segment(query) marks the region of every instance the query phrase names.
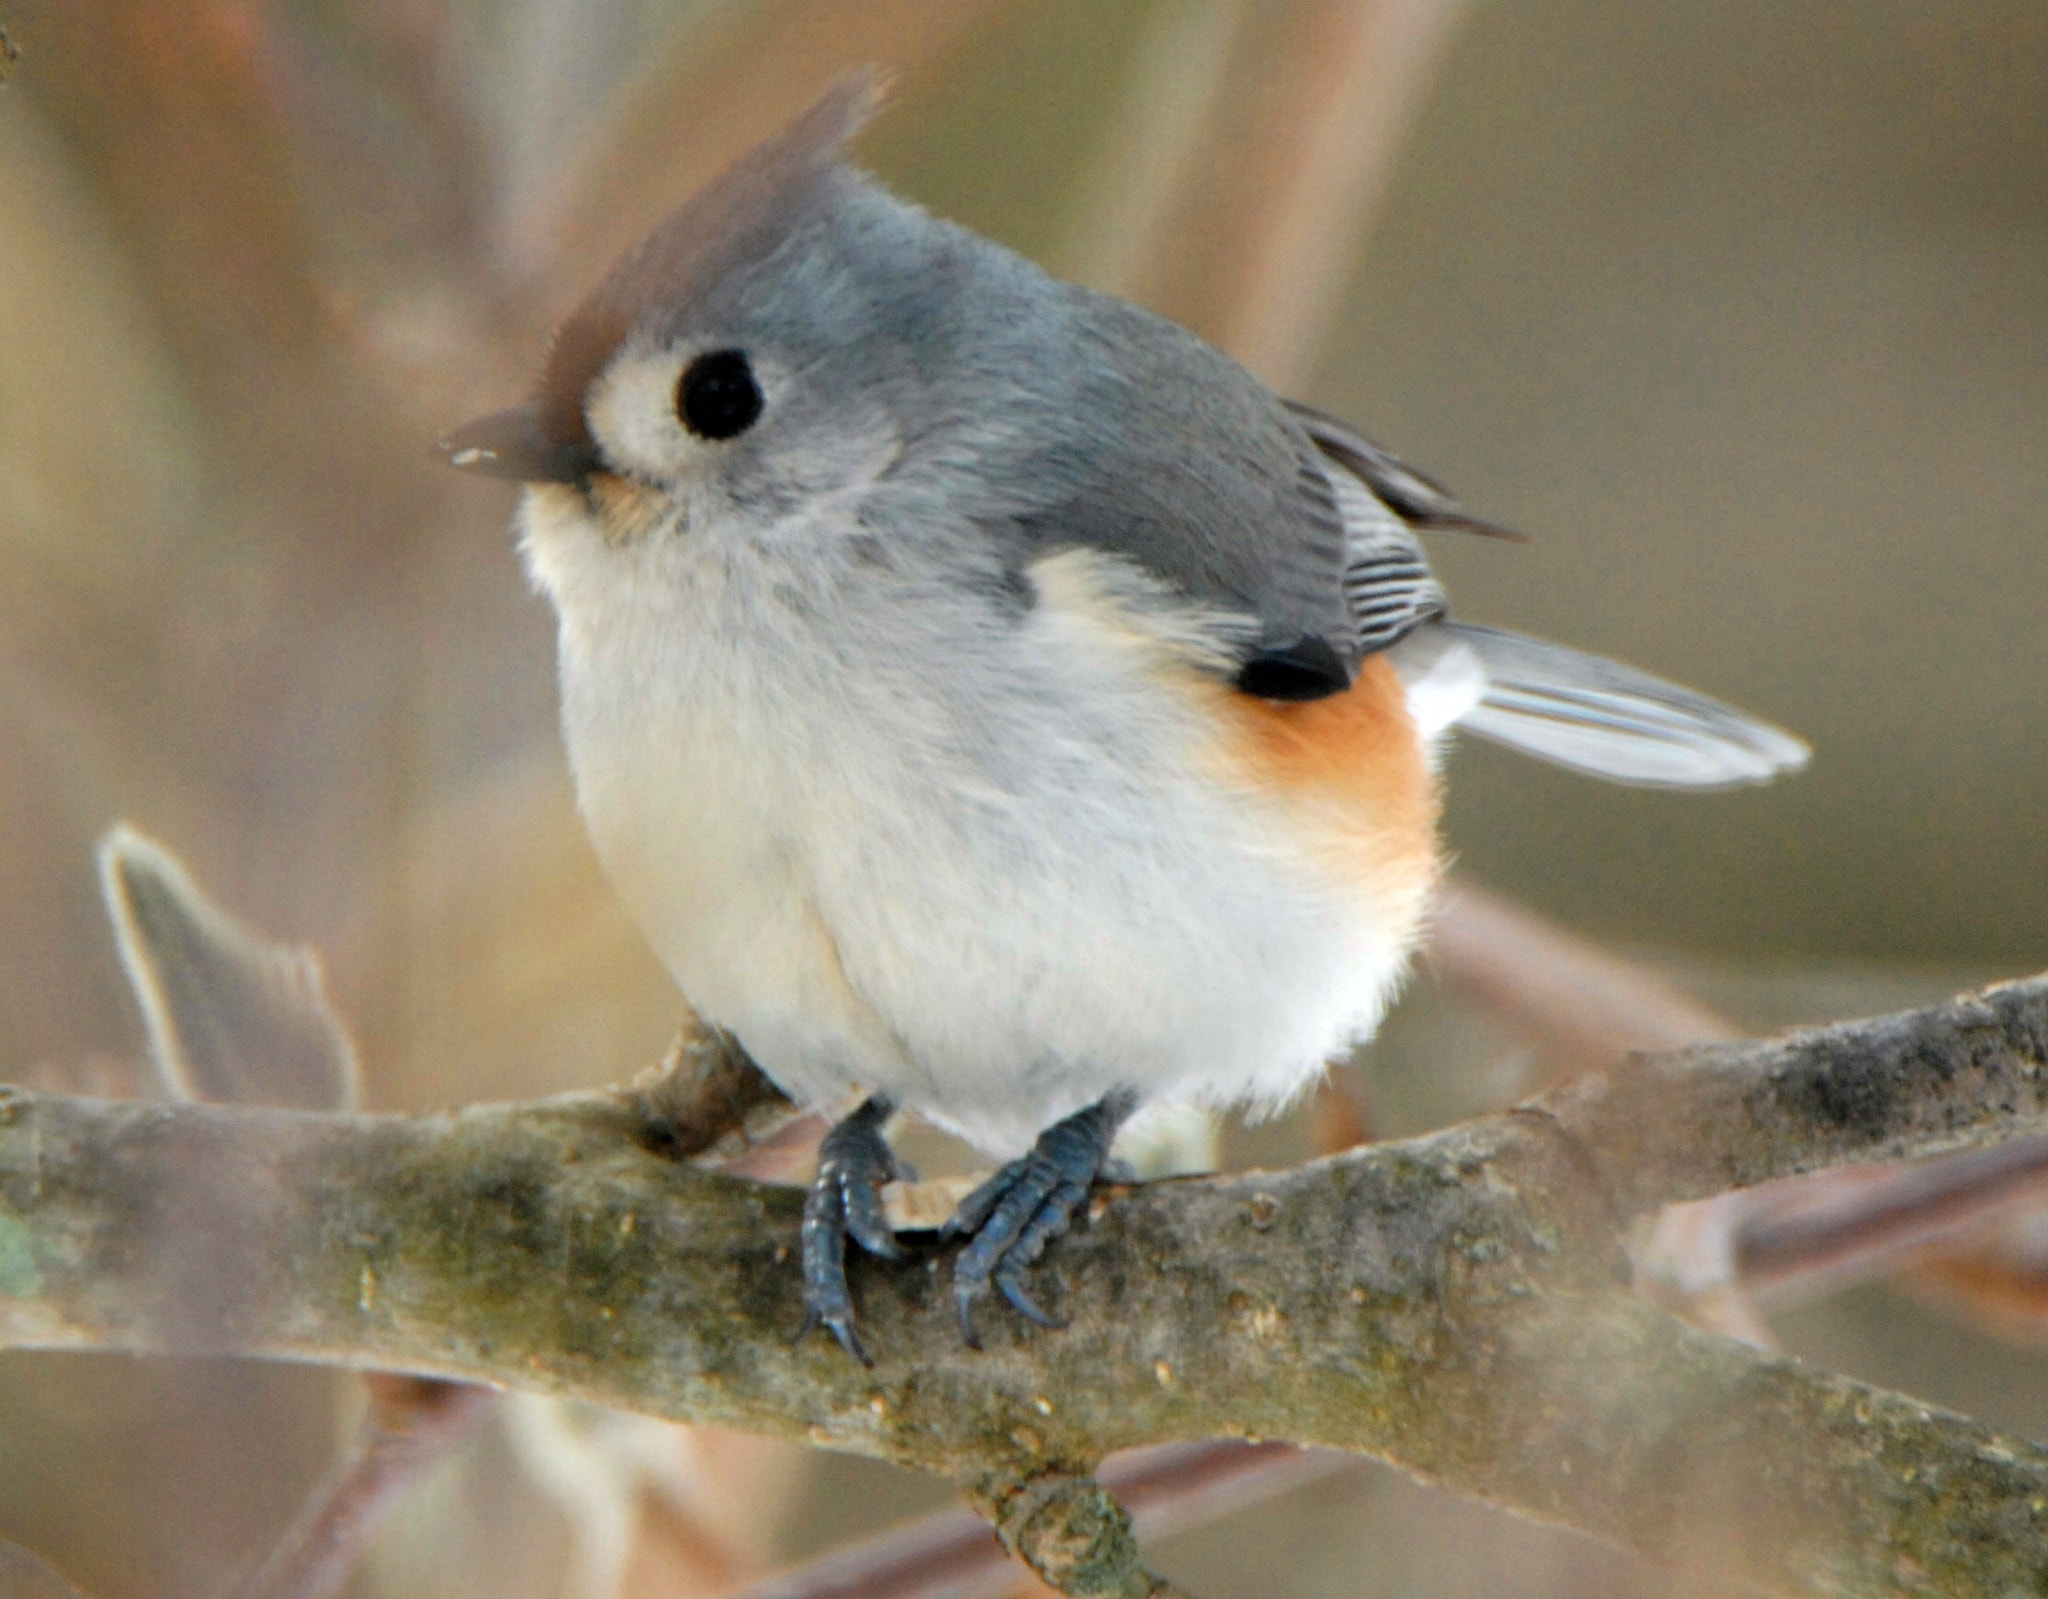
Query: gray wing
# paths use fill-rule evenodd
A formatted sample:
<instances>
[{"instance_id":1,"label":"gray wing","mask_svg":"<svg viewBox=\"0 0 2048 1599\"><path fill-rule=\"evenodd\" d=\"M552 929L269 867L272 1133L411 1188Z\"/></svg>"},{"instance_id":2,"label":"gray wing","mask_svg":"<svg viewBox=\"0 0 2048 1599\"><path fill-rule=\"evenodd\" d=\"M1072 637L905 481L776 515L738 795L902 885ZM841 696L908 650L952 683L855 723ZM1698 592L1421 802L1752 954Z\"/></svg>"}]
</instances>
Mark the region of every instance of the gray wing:
<instances>
[{"instance_id":1,"label":"gray wing","mask_svg":"<svg viewBox=\"0 0 2048 1599\"><path fill-rule=\"evenodd\" d=\"M1412 529L1351 460L1361 446L1331 431L1328 443L1238 365L1179 328L1128 305L1088 296L1064 409L1025 468L1038 499L1017 518L1032 553L1078 544L1125 557L1189 598L1245 617L1237 686L1264 698L1313 699L1347 688L1365 656L1386 649L1444 610L1444 599Z\"/></svg>"},{"instance_id":2,"label":"gray wing","mask_svg":"<svg viewBox=\"0 0 2048 1599\"><path fill-rule=\"evenodd\" d=\"M1365 487L1385 505L1410 524L1430 530L1449 529L1526 542L1525 534L1472 516L1447 489L1394 454L1327 413L1294 401L1281 401L1323 455Z\"/></svg>"},{"instance_id":3,"label":"gray wing","mask_svg":"<svg viewBox=\"0 0 2048 1599\"><path fill-rule=\"evenodd\" d=\"M1049 389L1047 409L1028 427L1034 445L1018 471L1033 500L1012 518L1025 534L1027 557L1076 544L1127 559L1191 602L1242 619L1242 633L1229 644L1244 663L1299 655L1310 673L1335 679L1322 693L1347 685L1359 659L1343 586L1349 551L1347 531L1318 454L1267 390L1235 363L1178 327L1128 304L1080 292L1069 302L1071 355L1056 373L1036 377Z\"/></svg>"},{"instance_id":4,"label":"gray wing","mask_svg":"<svg viewBox=\"0 0 2048 1599\"><path fill-rule=\"evenodd\" d=\"M1344 530L1346 555L1342 583L1352 628L1352 640L1359 657L1390 648L1426 622L1444 616L1447 606L1445 591L1430 570L1415 531L1358 477L1341 467L1325 471L1333 503Z\"/></svg>"}]
</instances>

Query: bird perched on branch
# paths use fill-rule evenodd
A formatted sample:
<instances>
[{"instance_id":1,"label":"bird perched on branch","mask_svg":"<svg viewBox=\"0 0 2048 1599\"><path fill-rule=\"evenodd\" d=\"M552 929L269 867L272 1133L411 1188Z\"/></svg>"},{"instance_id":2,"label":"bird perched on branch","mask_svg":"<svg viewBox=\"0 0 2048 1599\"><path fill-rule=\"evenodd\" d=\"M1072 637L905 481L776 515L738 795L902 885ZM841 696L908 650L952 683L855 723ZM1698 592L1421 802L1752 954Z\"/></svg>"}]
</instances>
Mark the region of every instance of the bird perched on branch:
<instances>
[{"instance_id":1,"label":"bird perched on branch","mask_svg":"<svg viewBox=\"0 0 2048 1599\"><path fill-rule=\"evenodd\" d=\"M533 403L475 422L442 442L451 464L528 484L517 519L527 569L558 612L563 725L582 812L608 875L697 1012L730 1031L777 1084L810 1105L867 1095L826 1137L805 1213L801 1269L808 1317L863 1359L846 1274L849 1245L896 1257L879 1190L898 1170L883 1125L901 1107L1009 1161L951 1220L961 1322L991 1285L1025 1318L1051 1323L1027 1290L1026 1268L1068 1224L1127 1116L1163 1101L1273 1109L1376 1025L1413 949L1437 869L1438 755L1452 726L1618 781L1705 788L1764 780L1804 761L1798 740L1716 702L1612 662L1450 618L1417 530L1487 531L1441 488L1341 422L1277 398L1233 361L1167 320L1050 277L1017 255L893 196L842 158L877 93L867 76L846 80L677 211L620 261L559 330Z\"/></svg>"}]
</instances>

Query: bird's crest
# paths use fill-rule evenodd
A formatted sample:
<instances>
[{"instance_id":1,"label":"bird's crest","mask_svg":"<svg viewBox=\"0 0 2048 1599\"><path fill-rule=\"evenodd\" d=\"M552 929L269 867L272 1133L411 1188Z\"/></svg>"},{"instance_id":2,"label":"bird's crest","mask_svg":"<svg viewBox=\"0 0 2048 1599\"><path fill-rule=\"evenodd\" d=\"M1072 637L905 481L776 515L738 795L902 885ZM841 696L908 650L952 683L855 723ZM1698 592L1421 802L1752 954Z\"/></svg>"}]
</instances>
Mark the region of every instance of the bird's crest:
<instances>
[{"instance_id":1,"label":"bird's crest","mask_svg":"<svg viewBox=\"0 0 2048 1599\"><path fill-rule=\"evenodd\" d=\"M845 145L873 113L882 96L882 80L873 68L865 68L843 76L791 123L747 152L708 185L674 210L618 261L558 330L548 357L539 394L542 432L552 444L588 445L583 406L586 389L650 308L686 303L736 265L766 253L811 215L824 196L825 180L838 164Z\"/></svg>"}]
</instances>

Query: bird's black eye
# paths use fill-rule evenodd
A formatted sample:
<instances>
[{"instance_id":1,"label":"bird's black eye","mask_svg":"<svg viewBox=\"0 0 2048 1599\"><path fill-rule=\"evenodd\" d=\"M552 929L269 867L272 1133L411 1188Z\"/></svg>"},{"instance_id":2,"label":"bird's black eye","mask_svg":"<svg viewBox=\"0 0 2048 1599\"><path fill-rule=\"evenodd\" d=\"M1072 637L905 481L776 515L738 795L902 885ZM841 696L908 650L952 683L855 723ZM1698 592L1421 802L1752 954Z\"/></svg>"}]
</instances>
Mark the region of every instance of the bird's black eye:
<instances>
[{"instance_id":1,"label":"bird's black eye","mask_svg":"<svg viewBox=\"0 0 2048 1599\"><path fill-rule=\"evenodd\" d=\"M709 440L728 440L747 430L758 419L763 407L763 397L744 353L738 350L723 350L700 355L689 364L679 380L676 401L678 416L692 433Z\"/></svg>"}]
</instances>

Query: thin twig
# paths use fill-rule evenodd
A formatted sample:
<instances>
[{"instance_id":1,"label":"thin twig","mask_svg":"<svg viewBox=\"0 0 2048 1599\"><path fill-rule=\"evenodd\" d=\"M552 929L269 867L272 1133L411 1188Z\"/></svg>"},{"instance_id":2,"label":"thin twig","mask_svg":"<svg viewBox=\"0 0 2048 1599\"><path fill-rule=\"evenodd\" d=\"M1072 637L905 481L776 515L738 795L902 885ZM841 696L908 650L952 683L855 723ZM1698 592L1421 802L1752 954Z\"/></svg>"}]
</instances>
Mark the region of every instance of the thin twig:
<instances>
[{"instance_id":1,"label":"thin twig","mask_svg":"<svg viewBox=\"0 0 2048 1599\"><path fill-rule=\"evenodd\" d=\"M480 1385L372 1373L365 1378L369 1405L354 1443L323 1489L310 1496L296 1521L256 1570L232 1590L232 1599L328 1599L351 1575L369 1538L385 1514L425 1468L440 1459L496 1406L498 1390Z\"/></svg>"},{"instance_id":2,"label":"thin twig","mask_svg":"<svg viewBox=\"0 0 2048 1599\"><path fill-rule=\"evenodd\" d=\"M648 1118L650 1145L668 1158L698 1160L716 1169L728 1169L769 1147L786 1143L785 1130L800 1117L786 1095L759 1070L732 1035L691 1018L681 1031L666 1058L628 1088L637 1097Z\"/></svg>"},{"instance_id":3,"label":"thin twig","mask_svg":"<svg viewBox=\"0 0 2048 1599\"><path fill-rule=\"evenodd\" d=\"M1670 1049L1738 1038L1742 1030L1644 967L1602 949L1501 895L1463 880L1452 880L1441 893L1433 910L1426 959L1446 982L1470 995L1509 1030L1541 1052L1552 1081L1614 1062L1632 1051Z\"/></svg>"},{"instance_id":4,"label":"thin twig","mask_svg":"<svg viewBox=\"0 0 2048 1599\"><path fill-rule=\"evenodd\" d=\"M1018 1571L981 1517L961 1507L940 1511L832 1552L802 1567L749 1586L729 1599L986 1599L1012 1590ZM1137 1449L1109 1460L1097 1476L1128 1510L1138 1534L1150 1542L1339 1471L1357 1469L1353 1459L1330 1451L1302 1451L1287 1445L1208 1442Z\"/></svg>"},{"instance_id":5,"label":"thin twig","mask_svg":"<svg viewBox=\"0 0 2048 1599\"><path fill-rule=\"evenodd\" d=\"M1896 1169L1830 1175L1861 1180L1803 1184L1803 1193L1777 1195L1781 1203L1759 1207L1744 1222L1738 1234L1738 1259L1743 1276L1763 1293L1796 1284L1803 1295L1826 1290L1845 1274L1863 1276L1938 1245L1980 1232L1988 1222L2017 1209L2038 1207L2048 1190L2048 1139L2032 1138Z\"/></svg>"},{"instance_id":6,"label":"thin twig","mask_svg":"<svg viewBox=\"0 0 2048 1599\"><path fill-rule=\"evenodd\" d=\"M1161 249L1177 211L1187 206L1204 180L1198 156L1236 58L1233 45L1250 0L1212 0L1209 4L1156 7L1149 12L1120 92L1114 98L1117 120L1077 191L1058 258L1059 270L1094 289L1131 298L1145 295L1144 273Z\"/></svg>"}]
</instances>

